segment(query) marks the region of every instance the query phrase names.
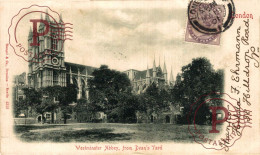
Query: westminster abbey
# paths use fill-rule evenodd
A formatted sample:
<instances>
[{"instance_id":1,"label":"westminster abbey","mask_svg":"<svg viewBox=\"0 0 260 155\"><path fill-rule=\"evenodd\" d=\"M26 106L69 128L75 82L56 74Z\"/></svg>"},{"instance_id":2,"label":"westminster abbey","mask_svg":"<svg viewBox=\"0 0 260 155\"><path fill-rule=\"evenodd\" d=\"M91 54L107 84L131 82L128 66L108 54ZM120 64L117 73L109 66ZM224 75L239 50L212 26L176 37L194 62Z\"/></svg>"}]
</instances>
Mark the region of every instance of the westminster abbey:
<instances>
[{"instance_id":1,"label":"westminster abbey","mask_svg":"<svg viewBox=\"0 0 260 155\"><path fill-rule=\"evenodd\" d=\"M33 33L31 28L28 37L28 51L32 53L33 57L29 57L28 69L29 67L27 78L25 74L18 75L15 82L16 86L21 86L19 83L23 82L26 87L38 88L57 85L60 86L66 86L69 84L73 84L77 86L77 99L85 98L88 99L89 97L88 84L88 80L93 77L92 73L96 68L91 66L87 66L68 62L65 62L64 38L63 31L64 31L62 19L59 19L59 24L56 24L46 15L44 19L51 25L49 31L46 35L42 36L38 36L37 41L38 39L39 46L29 46L33 41ZM149 85L153 83L157 85L160 88L172 87L174 84L174 80L173 75L171 70L169 77L169 81L165 61L162 69L160 65L160 59L157 67L155 60L154 60L152 69L147 66L146 70L141 71L134 69L130 69L123 72L127 75L131 82L132 88L132 92L138 94L145 92ZM39 34L45 30L45 25L40 22L38 29ZM15 99L18 100L21 98L22 94L16 93ZM40 115L37 117L41 117Z\"/></svg>"}]
</instances>

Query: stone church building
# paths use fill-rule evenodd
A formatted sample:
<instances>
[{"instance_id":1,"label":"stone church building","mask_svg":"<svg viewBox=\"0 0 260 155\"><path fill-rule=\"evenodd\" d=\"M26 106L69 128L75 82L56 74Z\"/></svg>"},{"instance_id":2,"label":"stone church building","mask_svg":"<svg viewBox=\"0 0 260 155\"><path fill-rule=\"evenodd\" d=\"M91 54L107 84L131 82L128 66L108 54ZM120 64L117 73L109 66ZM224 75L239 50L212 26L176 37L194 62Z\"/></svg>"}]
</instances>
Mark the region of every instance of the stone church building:
<instances>
[{"instance_id":1,"label":"stone church building","mask_svg":"<svg viewBox=\"0 0 260 155\"><path fill-rule=\"evenodd\" d=\"M126 71L123 72L127 74L127 75L131 82L132 88L132 92L136 94L139 94L144 93L149 86L154 83L159 89L163 89L168 90L172 88L174 86L175 82L173 76L172 70L171 69L169 81L168 79L168 75L165 62L164 61L163 69L161 68L160 63L160 58L158 66L156 66L156 63L154 58L153 64L153 68L149 68L147 65L147 69L142 71L139 71L135 69L130 69ZM136 115L137 119L137 123L172 123L176 124L179 118L182 114L182 110L183 108L179 105L181 104L175 104L169 103L169 107L164 110L159 114L154 112L150 116L146 113L137 112Z\"/></svg>"},{"instance_id":2,"label":"stone church building","mask_svg":"<svg viewBox=\"0 0 260 155\"><path fill-rule=\"evenodd\" d=\"M41 36L37 36L38 40L39 46L29 46L33 41L33 33L31 29L28 36L28 52L32 54L28 56L29 60L28 65L29 70L28 71L27 76L23 82L24 84L21 88L19 79L18 81L20 75L15 78L15 90L20 93L14 93L15 97L13 99L18 100L24 97L19 89L26 87L31 87L36 89L49 86L66 86L69 84L73 84L77 86L77 99L84 98L89 99L88 83L88 79L93 78L92 73L97 68L89 66L67 62L65 60L65 56L64 43L65 39L64 32L64 26L61 18L58 24L55 24L46 14L45 20L51 25L48 34ZM144 92L150 84L154 83L161 89L167 89L174 85L174 79L171 70L169 82L168 79L168 75L165 62L162 70L160 63L157 67L154 59L153 68L148 68L148 66L146 70L140 71L135 69L131 69L124 71L130 79L132 85L132 89L133 93L139 94ZM173 119L179 110L173 110L177 107L171 107L171 111L169 111L162 115L166 118L161 122L170 123L174 123ZM152 122L158 116L147 116L146 121L140 121L141 117L141 115L136 116L140 118L138 122ZM106 119L106 115L102 112L97 113L97 118L102 120ZM39 33L44 31L45 25L41 23L38 28ZM69 118L73 121L77 121L77 117L73 113ZM57 120L61 119L58 113L55 113L54 119ZM37 115L36 121L40 122L42 119L40 115ZM45 116L47 120L50 119L50 113L46 113Z\"/></svg>"},{"instance_id":3,"label":"stone church building","mask_svg":"<svg viewBox=\"0 0 260 155\"><path fill-rule=\"evenodd\" d=\"M164 61L164 66L162 71L160 64L160 60L159 59L159 64L156 68L156 63L154 58L153 64L153 68L149 68L148 65L146 70L140 71L134 69L130 69L126 71L123 72L126 73L130 80L133 88L133 92L139 94L145 92L145 91L148 87L150 85L153 83L155 84L161 89L171 86L173 86L175 84L172 72L171 70L169 82L168 80L168 76L165 62Z\"/></svg>"}]
</instances>

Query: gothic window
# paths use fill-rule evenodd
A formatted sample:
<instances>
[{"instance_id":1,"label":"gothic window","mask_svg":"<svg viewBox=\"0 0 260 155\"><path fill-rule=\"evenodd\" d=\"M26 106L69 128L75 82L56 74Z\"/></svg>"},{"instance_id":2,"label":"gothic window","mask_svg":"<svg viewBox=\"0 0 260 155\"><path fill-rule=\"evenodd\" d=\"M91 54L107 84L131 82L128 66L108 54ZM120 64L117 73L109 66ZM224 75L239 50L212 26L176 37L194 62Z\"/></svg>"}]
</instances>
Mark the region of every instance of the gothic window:
<instances>
[{"instance_id":1,"label":"gothic window","mask_svg":"<svg viewBox=\"0 0 260 155\"><path fill-rule=\"evenodd\" d=\"M50 42L48 38L47 40L47 47L49 50L50 46Z\"/></svg>"},{"instance_id":2,"label":"gothic window","mask_svg":"<svg viewBox=\"0 0 260 155\"><path fill-rule=\"evenodd\" d=\"M45 47L43 48L47 48L47 38L45 36L44 41L44 45Z\"/></svg>"},{"instance_id":3,"label":"gothic window","mask_svg":"<svg viewBox=\"0 0 260 155\"><path fill-rule=\"evenodd\" d=\"M52 41L52 49L57 50L57 39L53 38Z\"/></svg>"},{"instance_id":4,"label":"gothic window","mask_svg":"<svg viewBox=\"0 0 260 155\"><path fill-rule=\"evenodd\" d=\"M53 73L53 85L58 85L59 84L58 81L58 73L59 72L55 71Z\"/></svg>"},{"instance_id":5,"label":"gothic window","mask_svg":"<svg viewBox=\"0 0 260 155\"><path fill-rule=\"evenodd\" d=\"M54 43L54 49L57 50L58 44L58 40L56 38L54 41L55 45Z\"/></svg>"}]
</instances>

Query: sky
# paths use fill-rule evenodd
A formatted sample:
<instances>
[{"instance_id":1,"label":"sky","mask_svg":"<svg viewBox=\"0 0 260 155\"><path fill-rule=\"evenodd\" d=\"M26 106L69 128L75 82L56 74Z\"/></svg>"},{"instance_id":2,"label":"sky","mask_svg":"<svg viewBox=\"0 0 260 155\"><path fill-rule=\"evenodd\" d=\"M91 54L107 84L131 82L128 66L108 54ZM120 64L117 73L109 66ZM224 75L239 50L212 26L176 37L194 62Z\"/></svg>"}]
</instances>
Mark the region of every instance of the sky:
<instances>
[{"instance_id":1,"label":"sky","mask_svg":"<svg viewBox=\"0 0 260 155\"><path fill-rule=\"evenodd\" d=\"M70 8L67 10L57 9L62 15L64 23L73 23L73 40L65 40L65 61L80 64L97 67L103 64L107 65L112 69L123 71L130 69L143 70L147 69L147 67L152 68L154 58L158 67L159 62L162 67L165 60L169 78L171 69L175 78L181 71L181 67L190 63L193 58L202 57L208 57L216 70L224 66L220 65L222 60L218 56L218 50L222 50L220 46L212 45L208 45L186 42L185 37L187 18L187 8L182 3L180 7L172 6L163 7L159 6L155 7L121 7L123 8L110 7L106 8L97 6L93 7L80 7ZM27 69L27 62L21 64L26 71ZM24 71L23 70L15 71L16 75ZM23 25L29 31L30 25ZM24 33L24 38L29 33Z\"/></svg>"}]
</instances>

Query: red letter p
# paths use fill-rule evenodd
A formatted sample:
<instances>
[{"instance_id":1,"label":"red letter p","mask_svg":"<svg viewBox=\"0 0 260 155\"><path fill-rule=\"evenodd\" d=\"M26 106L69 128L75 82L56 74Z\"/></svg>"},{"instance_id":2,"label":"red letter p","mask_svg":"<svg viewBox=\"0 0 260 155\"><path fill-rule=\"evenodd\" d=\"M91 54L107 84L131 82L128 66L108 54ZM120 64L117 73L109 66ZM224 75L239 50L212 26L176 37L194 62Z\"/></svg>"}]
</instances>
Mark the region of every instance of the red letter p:
<instances>
[{"instance_id":1,"label":"red letter p","mask_svg":"<svg viewBox=\"0 0 260 155\"><path fill-rule=\"evenodd\" d=\"M209 107L212 111L212 130L209 131L209 133L219 133L218 129L217 131L216 128L216 124L225 122L228 118L228 110L226 108L222 107ZM225 115L224 119L220 120L217 120L217 116L216 111L219 110L223 110L225 114Z\"/></svg>"},{"instance_id":2,"label":"red letter p","mask_svg":"<svg viewBox=\"0 0 260 155\"><path fill-rule=\"evenodd\" d=\"M33 22L33 42L29 45L32 46L39 46L39 42L38 44L37 39L38 36L42 36L48 33L49 31L49 24L46 20L38 19L32 19L34 20L30 20L30 22ZM42 33L38 33L37 30L37 22L40 22L45 24L45 31Z\"/></svg>"}]
</instances>

